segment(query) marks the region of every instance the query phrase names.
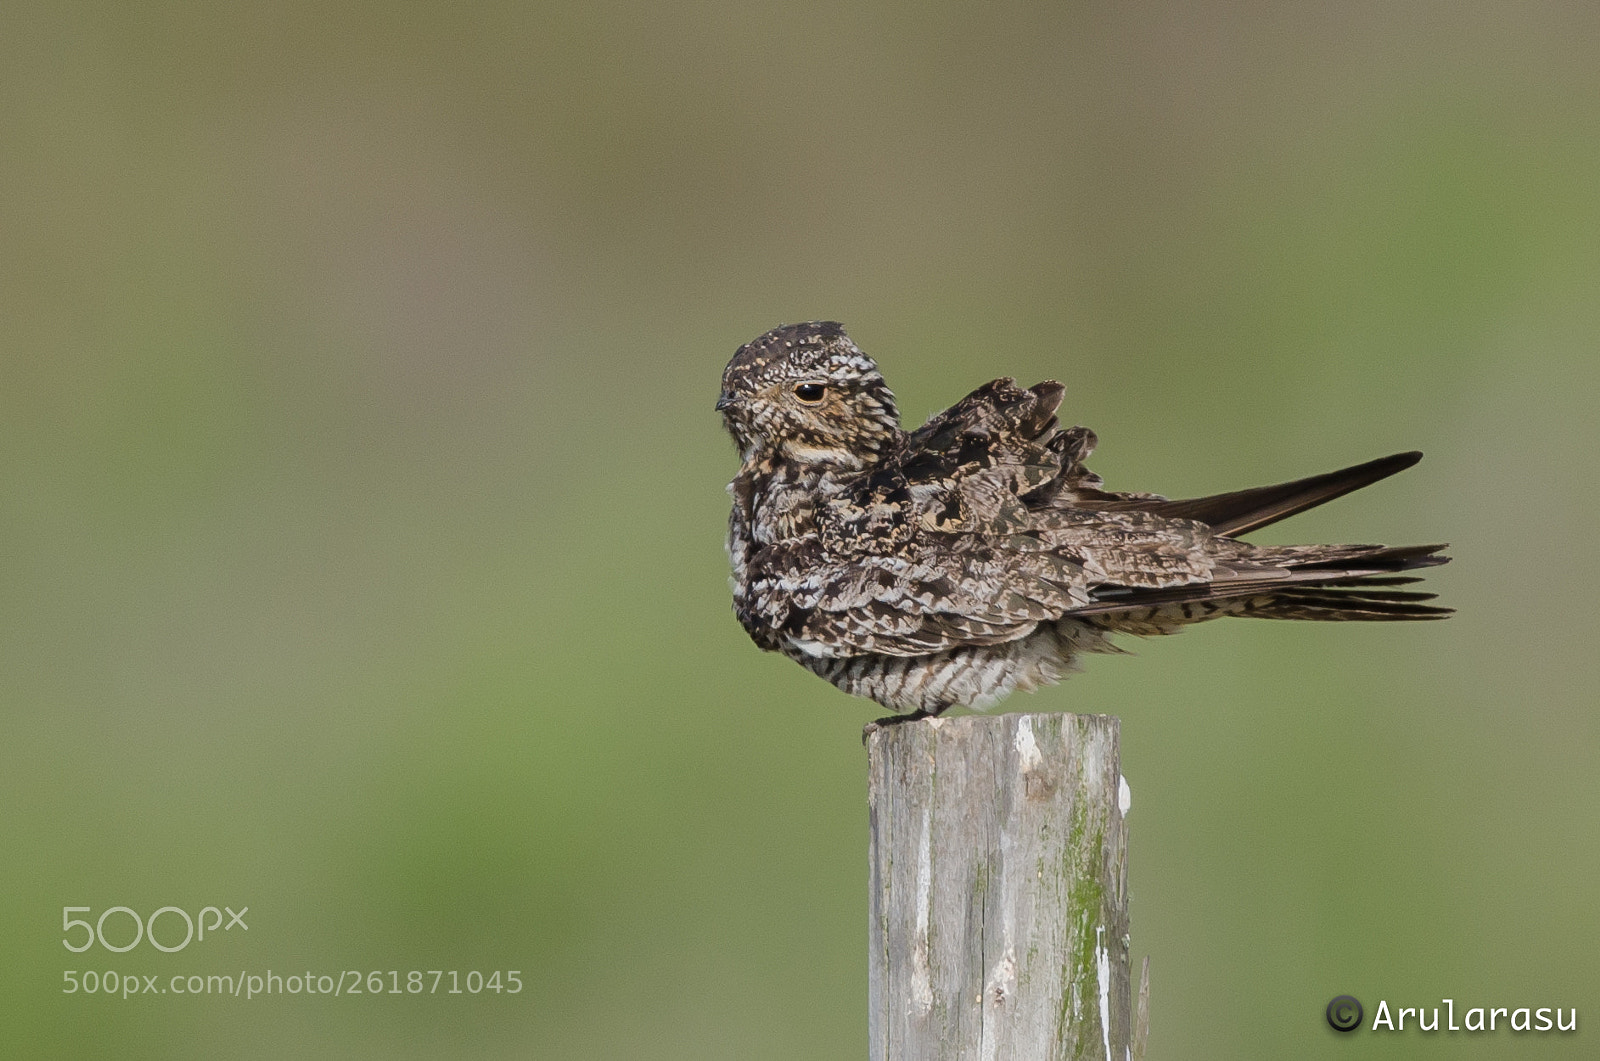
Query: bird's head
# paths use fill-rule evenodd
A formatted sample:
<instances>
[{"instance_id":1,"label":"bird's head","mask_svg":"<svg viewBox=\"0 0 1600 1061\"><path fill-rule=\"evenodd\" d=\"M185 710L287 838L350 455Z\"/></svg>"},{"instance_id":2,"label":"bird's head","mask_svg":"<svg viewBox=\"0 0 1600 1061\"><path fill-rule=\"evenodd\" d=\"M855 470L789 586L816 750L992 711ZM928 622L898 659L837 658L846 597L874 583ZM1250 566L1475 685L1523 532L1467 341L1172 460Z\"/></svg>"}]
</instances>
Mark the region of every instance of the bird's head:
<instances>
[{"instance_id":1,"label":"bird's head","mask_svg":"<svg viewBox=\"0 0 1600 1061\"><path fill-rule=\"evenodd\" d=\"M896 403L875 363L848 338L840 324L833 322L809 322L777 327L740 348L725 369L717 408L747 462L772 456L806 464L828 464L860 469L877 461L900 432Z\"/></svg>"}]
</instances>

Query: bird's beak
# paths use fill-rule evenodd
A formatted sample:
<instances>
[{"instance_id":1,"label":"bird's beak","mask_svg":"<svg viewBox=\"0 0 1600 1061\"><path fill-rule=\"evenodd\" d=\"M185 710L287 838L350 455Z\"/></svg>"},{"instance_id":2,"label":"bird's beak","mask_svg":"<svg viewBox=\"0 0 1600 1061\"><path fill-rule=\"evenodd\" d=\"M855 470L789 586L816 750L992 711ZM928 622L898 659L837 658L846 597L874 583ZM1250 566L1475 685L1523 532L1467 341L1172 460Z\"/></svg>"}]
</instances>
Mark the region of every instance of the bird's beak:
<instances>
[{"instance_id":1,"label":"bird's beak","mask_svg":"<svg viewBox=\"0 0 1600 1061\"><path fill-rule=\"evenodd\" d=\"M719 396L714 409L719 412L724 412L738 401L734 395L724 392Z\"/></svg>"}]
</instances>

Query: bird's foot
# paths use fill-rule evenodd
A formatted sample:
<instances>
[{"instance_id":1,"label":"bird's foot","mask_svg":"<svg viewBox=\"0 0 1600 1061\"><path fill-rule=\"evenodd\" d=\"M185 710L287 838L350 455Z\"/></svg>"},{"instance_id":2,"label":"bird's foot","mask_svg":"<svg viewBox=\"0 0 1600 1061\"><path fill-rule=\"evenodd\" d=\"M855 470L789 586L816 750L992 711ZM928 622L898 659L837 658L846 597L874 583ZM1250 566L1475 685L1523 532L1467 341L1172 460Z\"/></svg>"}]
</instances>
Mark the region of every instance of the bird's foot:
<instances>
[{"instance_id":1,"label":"bird's foot","mask_svg":"<svg viewBox=\"0 0 1600 1061\"><path fill-rule=\"evenodd\" d=\"M865 725L862 732L862 742L865 747L871 736L878 731L910 722L938 717L950 705L941 705L933 709L921 709L905 714L892 715L872 721Z\"/></svg>"}]
</instances>

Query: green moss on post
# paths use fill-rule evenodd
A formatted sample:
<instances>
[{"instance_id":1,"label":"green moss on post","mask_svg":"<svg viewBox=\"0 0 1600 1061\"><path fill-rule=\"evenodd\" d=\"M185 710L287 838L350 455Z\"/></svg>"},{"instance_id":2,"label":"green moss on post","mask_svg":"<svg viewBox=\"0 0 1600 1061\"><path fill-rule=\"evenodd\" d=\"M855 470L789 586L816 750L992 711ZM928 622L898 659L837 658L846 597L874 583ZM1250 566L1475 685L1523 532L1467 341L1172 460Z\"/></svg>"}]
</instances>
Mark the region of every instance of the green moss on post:
<instances>
[{"instance_id":1,"label":"green moss on post","mask_svg":"<svg viewBox=\"0 0 1600 1061\"><path fill-rule=\"evenodd\" d=\"M1003 714L926 721L882 728L869 739L871 854L869 1028L871 1061L1102 1059L1124 1061L1130 1054L1132 1005L1127 912L1126 845L1116 719L1109 716Z\"/></svg>"}]
</instances>

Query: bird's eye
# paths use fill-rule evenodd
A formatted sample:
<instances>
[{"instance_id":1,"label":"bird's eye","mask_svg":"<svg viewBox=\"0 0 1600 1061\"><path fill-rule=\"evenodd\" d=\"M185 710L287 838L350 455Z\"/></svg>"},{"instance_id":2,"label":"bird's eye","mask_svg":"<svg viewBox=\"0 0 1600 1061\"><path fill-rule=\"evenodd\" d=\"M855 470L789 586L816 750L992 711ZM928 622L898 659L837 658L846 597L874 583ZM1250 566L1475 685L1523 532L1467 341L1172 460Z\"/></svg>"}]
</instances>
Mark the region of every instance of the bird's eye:
<instances>
[{"instance_id":1,"label":"bird's eye","mask_svg":"<svg viewBox=\"0 0 1600 1061\"><path fill-rule=\"evenodd\" d=\"M826 392L826 385L819 383L802 383L795 386L794 391L795 396L801 401L808 404L815 404L821 401Z\"/></svg>"}]
</instances>

